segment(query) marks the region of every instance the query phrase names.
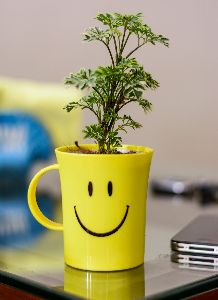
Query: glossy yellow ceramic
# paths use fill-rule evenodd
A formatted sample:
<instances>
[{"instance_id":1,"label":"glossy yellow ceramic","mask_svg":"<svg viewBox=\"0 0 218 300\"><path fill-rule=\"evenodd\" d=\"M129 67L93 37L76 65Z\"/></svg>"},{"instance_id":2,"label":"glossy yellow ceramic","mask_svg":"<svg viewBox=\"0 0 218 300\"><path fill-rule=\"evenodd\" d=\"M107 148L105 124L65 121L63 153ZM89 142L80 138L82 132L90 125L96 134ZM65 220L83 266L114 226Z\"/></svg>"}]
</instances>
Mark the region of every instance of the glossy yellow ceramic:
<instances>
[{"instance_id":1,"label":"glossy yellow ceramic","mask_svg":"<svg viewBox=\"0 0 218 300\"><path fill-rule=\"evenodd\" d=\"M139 267L128 270L121 271L117 272L100 272L84 271L65 266L64 275L64 291L83 298L84 299L91 299L100 300L104 299L113 300L124 300L143 299L145 296L145 288L144 269L144 265L139 266Z\"/></svg>"},{"instance_id":2,"label":"glossy yellow ceramic","mask_svg":"<svg viewBox=\"0 0 218 300\"><path fill-rule=\"evenodd\" d=\"M129 269L144 263L145 224L146 210L146 200L147 186L150 166L153 150L142 146L130 146L126 145L121 148L134 151L137 153L125 154L89 154L71 153L68 151L69 147L60 147L55 150L58 163L43 169L37 173L30 183L28 194L28 200L30 209L35 218L43 225L50 229L59 230L63 230L64 236L64 244L65 260L66 264L80 269L98 271L108 271ZM63 216L63 225L47 219L41 212L38 207L35 194L38 181L40 177L48 171L58 169L60 174L62 196ZM89 149L95 149L97 145L81 145L82 148ZM71 145L71 149L77 148Z\"/></svg>"}]
</instances>

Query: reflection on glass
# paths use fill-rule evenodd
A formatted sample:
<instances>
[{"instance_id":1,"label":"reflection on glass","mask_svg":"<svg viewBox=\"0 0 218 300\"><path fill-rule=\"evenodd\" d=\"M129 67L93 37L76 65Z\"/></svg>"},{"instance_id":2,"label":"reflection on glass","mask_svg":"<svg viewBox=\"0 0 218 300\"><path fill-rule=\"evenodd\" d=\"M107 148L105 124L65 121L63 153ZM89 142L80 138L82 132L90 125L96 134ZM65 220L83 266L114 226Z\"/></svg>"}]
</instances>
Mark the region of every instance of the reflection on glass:
<instances>
[{"instance_id":1,"label":"reflection on glass","mask_svg":"<svg viewBox=\"0 0 218 300\"><path fill-rule=\"evenodd\" d=\"M45 230L44 228L35 221L30 212L27 203L28 174L33 165L38 161L46 161L50 159L52 154L53 145L49 134L42 124L35 118L31 115L25 113L7 110L9 111L0 111L0 201L0 247L5 246L19 246L31 242ZM48 217L52 217L54 213L54 203L51 196L43 193L39 193L39 205Z\"/></svg>"},{"instance_id":2,"label":"reflection on glass","mask_svg":"<svg viewBox=\"0 0 218 300\"><path fill-rule=\"evenodd\" d=\"M117 299L141 299L145 294L144 267L144 265L130 270L111 272L95 272L78 270L71 267L65 266L64 277L64 291L84 298L93 299L108 299L112 300Z\"/></svg>"}]
</instances>

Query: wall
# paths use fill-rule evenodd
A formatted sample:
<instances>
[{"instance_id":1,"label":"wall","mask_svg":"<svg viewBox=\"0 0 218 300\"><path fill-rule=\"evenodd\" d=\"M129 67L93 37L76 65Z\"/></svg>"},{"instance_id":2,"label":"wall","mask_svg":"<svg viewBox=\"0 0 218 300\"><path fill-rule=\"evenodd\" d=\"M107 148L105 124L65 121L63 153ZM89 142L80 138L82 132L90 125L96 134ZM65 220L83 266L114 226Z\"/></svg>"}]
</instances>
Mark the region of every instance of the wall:
<instances>
[{"instance_id":1,"label":"wall","mask_svg":"<svg viewBox=\"0 0 218 300\"><path fill-rule=\"evenodd\" d=\"M155 32L164 34L170 38L170 49L161 46L144 48L136 56L161 84L160 88L149 96L154 105L153 112L146 116L135 107L130 108L134 117L143 123L143 128L135 132L130 131L128 136L124 135L124 142L148 145L155 149L155 154L152 169L152 175L173 175L196 178L203 177L215 179L218 177L218 123L217 119L218 111L218 43L217 36L218 20L217 16L218 6L218 0L185 0L181 1L169 0L150 0L118 1L94 0L90 1L56 0L21 0L17 1L9 0L0 0L0 76L7 76L45 81L63 82L64 76L83 67L92 67L109 62L104 48L95 44L81 42L81 34L87 27L97 24L93 19L97 12L113 11L129 13L143 12L146 21ZM86 115L86 122L90 121L90 116Z\"/></svg>"}]
</instances>

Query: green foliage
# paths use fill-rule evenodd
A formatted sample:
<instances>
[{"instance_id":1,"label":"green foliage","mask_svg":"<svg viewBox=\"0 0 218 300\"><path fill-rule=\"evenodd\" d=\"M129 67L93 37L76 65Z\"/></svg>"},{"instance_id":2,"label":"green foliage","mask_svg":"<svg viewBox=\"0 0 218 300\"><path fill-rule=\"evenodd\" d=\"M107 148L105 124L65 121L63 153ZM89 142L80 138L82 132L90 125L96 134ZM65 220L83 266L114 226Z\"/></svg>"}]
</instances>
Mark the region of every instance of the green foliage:
<instances>
[{"instance_id":1,"label":"green foliage","mask_svg":"<svg viewBox=\"0 0 218 300\"><path fill-rule=\"evenodd\" d=\"M98 41L104 44L109 54L111 61L111 65L107 66L100 66L94 70L81 70L77 73L72 73L66 78L65 83L76 87L80 89L87 89L88 94L77 102L72 101L64 108L69 112L77 108L90 110L97 117L97 124L92 124L85 127L84 134L85 138L92 138L98 143L99 149L99 153L112 153L116 152L117 147L121 146L122 140L118 133L121 131L127 132L127 128L137 129L142 125L133 120L131 116L127 115L119 115L122 108L131 102L135 102L143 109L145 113L151 111L152 105L148 100L144 98L144 93L149 89L154 90L160 85L149 73L144 70L143 66L139 64L135 58L129 58L133 53L146 44L155 44L159 43L169 47L168 39L162 35L158 35L152 32L150 27L142 22L142 14L130 15L124 15L117 13L111 14L107 13L97 15L96 19L102 23L106 28L93 27L88 29L84 34L84 40L89 42L94 41ZM129 52L125 53L127 43L131 37L136 37L136 46Z\"/></svg>"}]
</instances>

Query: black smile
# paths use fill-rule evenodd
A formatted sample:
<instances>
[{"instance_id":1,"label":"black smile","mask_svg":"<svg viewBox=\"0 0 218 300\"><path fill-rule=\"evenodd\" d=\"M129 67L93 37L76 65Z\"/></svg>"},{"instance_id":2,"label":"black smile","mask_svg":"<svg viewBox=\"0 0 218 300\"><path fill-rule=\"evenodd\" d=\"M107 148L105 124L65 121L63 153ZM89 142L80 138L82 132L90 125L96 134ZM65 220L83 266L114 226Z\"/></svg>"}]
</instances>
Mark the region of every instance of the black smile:
<instances>
[{"instance_id":1,"label":"black smile","mask_svg":"<svg viewBox=\"0 0 218 300\"><path fill-rule=\"evenodd\" d=\"M129 209L129 205L126 206L126 211L124 216L122 220L119 225L112 230L104 233L97 233L90 230L82 223L78 215L76 208L76 206L74 206L74 209L76 217L78 221L78 222L83 229L89 234L97 237L104 237L109 236L113 234L119 230L124 223L128 214Z\"/></svg>"}]
</instances>

